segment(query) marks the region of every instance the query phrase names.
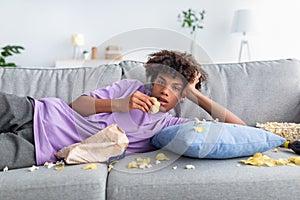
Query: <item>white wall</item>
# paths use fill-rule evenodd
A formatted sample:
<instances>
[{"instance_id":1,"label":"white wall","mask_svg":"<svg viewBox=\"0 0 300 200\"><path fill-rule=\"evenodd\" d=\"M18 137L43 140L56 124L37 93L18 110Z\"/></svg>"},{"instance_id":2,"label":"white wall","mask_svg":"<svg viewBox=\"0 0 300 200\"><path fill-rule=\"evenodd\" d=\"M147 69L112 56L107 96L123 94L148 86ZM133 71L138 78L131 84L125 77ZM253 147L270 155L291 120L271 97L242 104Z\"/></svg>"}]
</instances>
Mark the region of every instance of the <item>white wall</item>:
<instances>
[{"instance_id":1,"label":"white wall","mask_svg":"<svg viewBox=\"0 0 300 200\"><path fill-rule=\"evenodd\" d=\"M30 67L54 67L55 60L72 58L71 34L82 33L85 37L85 45L83 49L89 50L93 46L99 47L100 58L104 57L104 48L106 44L118 44L122 46L125 53L125 58L131 59L144 59L146 54L142 47L153 49L160 48L172 48L184 51L188 49L188 45L181 37L189 36L177 20L177 16L182 10L190 8L198 10L206 10L205 28L198 34L197 42L213 62L236 62L238 56L240 35L230 33L231 26L234 10L246 8L251 9L254 14L254 19L256 26L256 32L249 36L250 47L252 60L261 60L287 58L295 58L300 59L300 32L298 26L300 4L299 0L187 0L183 1L177 0L98 0L53 0L49 1L29 0L0 0L0 47L9 44L23 45L26 49L21 55L16 55L11 59L19 65ZM134 48L139 50L139 54L132 53ZM168 32L173 36L168 37ZM207 58L201 58L205 62ZM162 33L162 38L158 33Z\"/></svg>"}]
</instances>

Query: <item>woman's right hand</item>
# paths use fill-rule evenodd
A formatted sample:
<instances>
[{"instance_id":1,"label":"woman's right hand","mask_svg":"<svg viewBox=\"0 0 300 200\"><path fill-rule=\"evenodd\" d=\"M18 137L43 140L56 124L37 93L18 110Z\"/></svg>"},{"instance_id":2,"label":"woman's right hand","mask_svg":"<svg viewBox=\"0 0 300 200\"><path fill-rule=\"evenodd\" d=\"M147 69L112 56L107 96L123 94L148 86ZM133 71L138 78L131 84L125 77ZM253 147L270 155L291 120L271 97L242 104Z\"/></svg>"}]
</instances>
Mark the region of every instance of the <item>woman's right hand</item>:
<instances>
[{"instance_id":1,"label":"woman's right hand","mask_svg":"<svg viewBox=\"0 0 300 200\"><path fill-rule=\"evenodd\" d=\"M112 100L112 103L116 102L117 106L112 106L117 109L114 111L127 112L134 109L138 109L144 112L149 112L152 105L154 105L154 99L153 99L147 95L139 91L135 91L131 96L121 99L118 99Z\"/></svg>"}]
</instances>

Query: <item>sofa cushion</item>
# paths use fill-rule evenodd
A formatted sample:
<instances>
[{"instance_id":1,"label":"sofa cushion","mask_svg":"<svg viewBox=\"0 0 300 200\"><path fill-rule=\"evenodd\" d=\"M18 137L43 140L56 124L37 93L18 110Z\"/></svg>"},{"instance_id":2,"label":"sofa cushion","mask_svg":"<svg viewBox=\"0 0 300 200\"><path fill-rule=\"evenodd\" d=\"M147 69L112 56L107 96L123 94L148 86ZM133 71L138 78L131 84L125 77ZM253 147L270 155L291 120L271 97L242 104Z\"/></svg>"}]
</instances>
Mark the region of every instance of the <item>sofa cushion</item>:
<instances>
[{"instance_id":1,"label":"sofa cushion","mask_svg":"<svg viewBox=\"0 0 300 200\"><path fill-rule=\"evenodd\" d=\"M298 166L259 167L244 165L240 163L241 158L216 160L206 159L196 159L185 157L179 157L176 155L171 155L170 152L164 152L166 156L170 157L171 161L162 161L157 166L154 162L153 152L128 156L116 163L112 171L109 173L107 187L107 199L114 200L137 199L228 199L285 199L287 194L290 199L296 199L300 196L299 183L300 175ZM151 157L153 167L145 169L127 169L127 164L137 157L143 157L141 158ZM271 150L263 153L275 159L284 158L288 158L295 155L290 151L284 149L280 149L277 153ZM185 169L185 165L194 165L195 169L191 170ZM177 166L177 170L172 168ZM157 153L158 152L154 152L154 157Z\"/></svg>"},{"instance_id":2,"label":"sofa cushion","mask_svg":"<svg viewBox=\"0 0 300 200\"><path fill-rule=\"evenodd\" d=\"M300 60L290 59L280 59L282 60L262 61L258 61L242 63L236 63L203 65L204 70L209 74L208 82L201 91L207 96L208 96L242 118L248 125L255 126L257 122L264 123L268 121L289 122L300 122L300 64ZM186 109L191 112L193 112L193 105Z\"/></svg>"},{"instance_id":3,"label":"sofa cushion","mask_svg":"<svg viewBox=\"0 0 300 200\"><path fill-rule=\"evenodd\" d=\"M198 158L213 158L218 159L231 158L245 156L250 156L257 152L263 152L273 148L277 147L285 142L285 139L272 133L257 128L220 122L204 122L193 121L169 127L162 130L152 138L152 144L157 147L166 149L178 154Z\"/></svg>"},{"instance_id":4,"label":"sofa cushion","mask_svg":"<svg viewBox=\"0 0 300 200\"><path fill-rule=\"evenodd\" d=\"M30 172L25 168L22 169L10 170L6 172L0 172L1 181L0 190L0 200L17 199L27 200L38 199L102 199L104 200L106 195L106 189L107 167L105 164L97 164L98 168L97 170L83 170L82 167L86 165L73 165L65 166L64 170L58 171L41 166L37 171Z\"/></svg>"},{"instance_id":5,"label":"sofa cushion","mask_svg":"<svg viewBox=\"0 0 300 200\"><path fill-rule=\"evenodd\" d=\"M57 97L67 102L71 102L84 92L95 90L96 88L106 86L121 79L122 69L116 64L112 64L110 65L103 65L96 67L64 68L66 69L58 68L22 68L18 67L14 68L0 68L0 91L3 92L10 93L22 96L31 96L35 98L50 97Z\"/></svg>"}]
</instances>

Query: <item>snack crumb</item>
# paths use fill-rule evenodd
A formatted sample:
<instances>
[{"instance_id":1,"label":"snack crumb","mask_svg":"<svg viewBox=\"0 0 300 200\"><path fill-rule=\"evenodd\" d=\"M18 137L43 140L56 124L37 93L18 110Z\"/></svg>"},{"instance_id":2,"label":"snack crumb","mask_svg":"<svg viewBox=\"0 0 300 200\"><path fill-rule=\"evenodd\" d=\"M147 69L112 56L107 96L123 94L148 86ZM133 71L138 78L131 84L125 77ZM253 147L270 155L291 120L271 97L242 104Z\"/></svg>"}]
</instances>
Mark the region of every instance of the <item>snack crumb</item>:
<instances>
[{"instance_id":1,"label":"snack crumb","mask_svg":"<svg viewBox=\"0 0 300 200\"><path fill-rule=\"evenodd\" d=\"M7 166L3 168L3 172L7 172L8 171L8 167Z\"/></svg>"},{"instance_id":2,"label":"snack crumb","mask_svg":"<svg viewBox=\"0 0 300 200\"><path fill-rule=\"evenodd\" d=\"M195 169L195 166L193 165L187 165L186 164L185 169Z\"/></svg>"},{"instance_id":3,"label":"snack crumb","mask_svg":"<svg viewBox=\"0 0 300 200\"><path fill-rule=\"evenodd\" d=\"M40 168L34 165L31 166L33 167L28 168L28 171L32 172L39 169Z\"/></svg>"},{"instance_id":4,"label":"snack crumb","mask_svg":"<svg viewBox=\"0 0 300 200\"><path fill-rule=\"evenodd\" d=\"M82 167L83 170L98 169L97 165L93 163L92 164L88 164Z\"/></svg>"}]
</instances>

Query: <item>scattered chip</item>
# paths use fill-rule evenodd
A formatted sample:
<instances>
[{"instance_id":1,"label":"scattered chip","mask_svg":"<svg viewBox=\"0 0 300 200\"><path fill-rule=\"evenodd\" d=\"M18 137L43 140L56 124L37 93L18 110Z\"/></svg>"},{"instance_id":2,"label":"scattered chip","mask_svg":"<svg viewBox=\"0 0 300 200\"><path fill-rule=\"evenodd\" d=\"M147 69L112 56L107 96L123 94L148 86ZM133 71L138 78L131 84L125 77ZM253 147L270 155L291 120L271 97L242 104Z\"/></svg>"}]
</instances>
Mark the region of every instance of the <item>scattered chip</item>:
<instances>
[{"instance_id":1,"label":"scattered chip","mask_svg":"<svg viewBox=\"0 0 300 200\"><path fill-rule=\"evenodd\" d=\"M57 167L53 168L57 171L60 171L64 169L64 165L59 166L61 167Z\"/></svg>"},{"instance_id":2,"label":"scattered chip","mask_svg":"<svg viewBox=\"0 0 300 200\"><path fill-rule=\"evenodd\" d=\"M280 158L277 160L274 159L260 153L257 153L252 156L254 157L250 157L246 160L241 160L240 162L244 164L256 166L263 166L272 167L282 165L294 166L296 163L296 165L300 165L300 156L294 157L289 158L288 160L286 159Z\"/></svg>"},{"instance_id":3,"label":"scattered chip","mask_svg":"<svg viewBox=\"0 0 300 200\"><path fill-rule=\"evenodd\" d=\"M194 127L194 131L197 132L202 132L206 130L207 129L203 126L199 126L201 127Z\"/></svg>"},{"instance_id":4,"label":"scattered chip","mask_svg":"<svg viewBox=\"0 0 300 200\"><path fill-rule=\"evenodd\" d=\"M83 170L98 169L98 166L96 164L92 163L90 164L88 164L82 167Z\"/></svg>"},{"instance_id":5,"label":"scattered chip","mask_svg":"<svg viewBox=\"0 0 300 200\"><path fill-rule=\"evenodd\" d=\"M127 167L128 168L138 168L139 166L137 162L133 161L129 163Z\"/></svg>"},{"instance_id":6,"label":"scattered chip","mask_svg":"<svg viewBox=\"0 0 300 200\"><path fill-rule=\"evenodd\" d=\"M163 153L159 153L157 154L155 159L161 161L166 160L170 160L170 158L169 158Z\"/></svg>"},{"instance_id":7,"label":"scattered chip","mask_svg":"<svg viewBox=\"0 0 300 200\"><path fill-rule=\"evenodd\" d=\"M155 100L155 101L154 105L151 106L150 111L153 115L154 114L158 112L160 108L160 104L155 97L150 97Z\"/></svg>"},{"instance_id":8,"label":"scattered chip","mask_svg":"<svg viewBox=\"0 0 300 200\"><path fill-rule=\"evenodd\" d=\"M297 165L300 165L300 156L296 156L298 157L293 157L289 158L289 161Z\"/></svg>"}]
</instances>

